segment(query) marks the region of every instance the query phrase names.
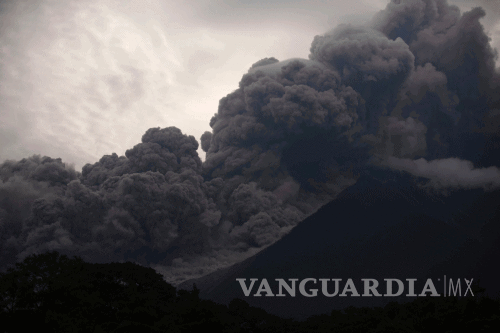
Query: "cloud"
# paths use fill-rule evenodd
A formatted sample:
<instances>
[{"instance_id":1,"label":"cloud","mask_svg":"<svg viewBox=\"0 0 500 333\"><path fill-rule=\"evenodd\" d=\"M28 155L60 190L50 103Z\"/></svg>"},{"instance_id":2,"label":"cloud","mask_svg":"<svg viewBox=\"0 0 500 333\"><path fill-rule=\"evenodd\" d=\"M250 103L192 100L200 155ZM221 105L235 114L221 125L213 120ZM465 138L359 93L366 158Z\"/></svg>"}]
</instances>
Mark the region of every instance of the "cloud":
<instances>
[{"instance_id":1,"label":"cloud","mask_svg":"<svg viewBox=\"0 0 500 333\"><path fill-rule=\"evenodd\" d=\"M167 122L161 112L173 104L169 96L171 88L176 85L175 73L182 67L158 22L154 18L144 25L140 25L122 12L113 10L107 2L99 3L87 1L57 3L53 1L40 1L35 9L29 0L2 4L1 19L4 24L0 34L2 56L0 62L2 87L0 91L1 107L4 120L0 126L0 133L14 127L18 133L9 133L10 143L2 141L0 155L4 158L20 158L34 152L48 156L61 155L80 168L87 162L95 160L105 152L121 152L134 143L147 128Z\"/></svg>"},{"instance_id":2,"label":"cloud","mask_svg":"<svg viewBox=\"0 0 500 333\"><path fill-rule=\"evenodd\" d=\"M205 132L204 132L200 139L202 148L203 151L205 152L209 151L212 134L212 133L207 131Z\"/></svg>"},{"instance_id":3,"label":"cloud","mask_svg":"<svg viewBox=\"0 0 500 333\"><path fill-rule=\"evenodd\" d=\"M330 65L341 73L344 80L350 83L354 83L370 81L391 80L402 81L413 68L414 57L406 43L401 39L392 40L380 32L368 28L344 24L321 36L316 36L311 46L311 54L310 58Z\"/></svg>"},{"instance_id":4,"label":"cloud","mask_svg":"<svg viewBox=\"0 0 500 333\"><path fill-rule=\"evenodd\" d=\"M262 71L267 75L280 74L282 68L292 62L297 61L306 66L315 66L324 69L325 67L321 62L305 59L297 58L293 58L282 61L279 61L273 57L269 58L265 58L260 60L252 65L248 72L250 73L254 73L258 71Z\"/></svg>"},{"instance_id":5,"label":"cloud","mask_svg":"<svg viewBox=\"0 0 500 333\"><path fill-rule=\"evenodd\" d=\"M427 128L422 122L411 117L404 119L396 117L383 117L383 116L378 119L380 124L378 137L371 136L365 139L368 140L373 139L371 143L375 148L377 153L382 155L389 156L412 158L418 156L424 156L427 148L426 137Z\"/></svg>"},{"instance_id":6,"label":"cloud","mask_svg":"<svg viewBox=\"0 0 500 333\"><path fill-rule=\"evenodd\" d=\"M409 46L411 51L415 56L416 65L423 65L429 62L436 66L437 70L442 71L447 75L449 82L449 88L456 91L459 98L476 98L487 95L491 98L492 89L498 89L498 73L495 69L495 56L483 27L478 20L487 15L483 8L477 7L465 12L462 16L458 7L448 5L445 0L411 0L409 1L394 1L389 3L384 11L382 11L375 17L373 26L391 38L402 38Z\"/></svg>"},{"instance_id":7,"label":"cloud","mask_svg":"<svg viewBox=\"0 0 500 333\"><path fill-rule=\"evenodd\" d=\"M452 158L428 161L422 158L416 160L404 159L390 157L383 164L399 170L403 170L409 172L414 175L427 178L431 180L431 186L438 188L463 188L467 189L482 188L486 190L492 190L500 187L500 168L493 166L486 168L475 168L472 162L463 160L456 158Z\"/></svg>"}]
</instances>

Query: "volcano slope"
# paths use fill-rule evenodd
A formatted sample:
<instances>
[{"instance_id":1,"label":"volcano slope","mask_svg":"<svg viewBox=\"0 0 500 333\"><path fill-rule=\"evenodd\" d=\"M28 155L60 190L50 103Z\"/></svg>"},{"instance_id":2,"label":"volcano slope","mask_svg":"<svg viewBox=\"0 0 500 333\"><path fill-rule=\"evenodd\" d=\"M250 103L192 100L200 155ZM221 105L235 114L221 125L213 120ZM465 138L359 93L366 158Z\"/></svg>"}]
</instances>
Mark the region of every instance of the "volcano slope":
<instances>
[{"instance_id":1,"label":"volcano slope","mask_svg":"<svg viewBox=\"0 0 500 333\"><path fill-rule=\"evenodd\" d=\"M334 200L300 223L283 238L247 260L198 279L186 281L177 287L190 290L194 282L200 290L200 297L227 304L234 298L241 298L250 304L282 317L300 319L349 306L382 306L392 301L404 302L416 299L405 295L410 293L408 279L417 279L414 283L415 294L422 294L427 279L431 279L437 292L444 298L444 275L447 281L446 292L449 296L449 279L461 279L461 294L466 295L466 279L472 279L486 289L487 295L496 297L500 290L500 274L497 269L500 257L499 243L500 239L500 190L488 191L481 189L458 189L445 193L421 186L423 179L415 177L405 172L372 167L363 173L355 184L345 190ZM400 279L404 285L404 291L400 297L383 296L387 292L385 279ZM322 285L319 279L340 279L338 295L331 297L322 295ZM364 297L364 279L376 279L380 283L376 289L382 296ZM280 293L276 279L284 279L289 286L293 283L287 279L298 279L294 298L283 288L281 297L275 295ZM317 289L317 297L305 297L299 291L299 283L305 278L316 278L316 283L309 281L305 286L305 291L310 294L312 289ZM346 286L347 280L351 278L360 297L347 290L345 297L339 296ZM245 296L243 288L236 279L244 279L246 287L250 287L250 278L257 278L249 295ZM264 291L255 296L265 277L274 297ZM334 281L328 281L328 292L333 294L335 286ZM394 282L393 294L398 287ZM424 295L432 295L428 290Z\"/></svg>"}]
</instances>

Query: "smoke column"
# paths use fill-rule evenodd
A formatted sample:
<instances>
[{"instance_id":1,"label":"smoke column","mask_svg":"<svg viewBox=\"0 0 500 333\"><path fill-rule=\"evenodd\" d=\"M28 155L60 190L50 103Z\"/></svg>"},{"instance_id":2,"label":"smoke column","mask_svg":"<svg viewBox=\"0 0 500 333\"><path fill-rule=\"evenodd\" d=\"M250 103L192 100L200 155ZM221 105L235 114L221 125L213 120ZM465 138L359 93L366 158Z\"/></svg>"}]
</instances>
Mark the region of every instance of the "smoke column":
<instances>
[{"instance_id":1,"label":"smoke column","mask_svg":"<svg viewBox=\"0 0 500 333\"><path fill-rule=\"evenodd\" d=\"M365 26L343 24L313 39L308 59L295 58L281 61L271 57L257 61L240 80L238 88L220 100L219 107L210 122L211 132L206 132L199 138L207 159L202 163L197 152L199 141L174 127L148 129L138 144L126 151L125 156L105 155L97 163L84 165L81 174L58 159L36 155L17 161L6 161L0 167L0 264L2 268L33 253L51 250L97 262L132 260L158 269L173 284L205 274L242 260L277 241L299 222L354 183L364 167L373 164L384 165L427 178L431 186L459 188L494 188L500 184L500 129L500 74L495 68L495 54L479 20L486 14L481 7L462 13L444 0L393 0Z\"/></svg>"}]
</instances>

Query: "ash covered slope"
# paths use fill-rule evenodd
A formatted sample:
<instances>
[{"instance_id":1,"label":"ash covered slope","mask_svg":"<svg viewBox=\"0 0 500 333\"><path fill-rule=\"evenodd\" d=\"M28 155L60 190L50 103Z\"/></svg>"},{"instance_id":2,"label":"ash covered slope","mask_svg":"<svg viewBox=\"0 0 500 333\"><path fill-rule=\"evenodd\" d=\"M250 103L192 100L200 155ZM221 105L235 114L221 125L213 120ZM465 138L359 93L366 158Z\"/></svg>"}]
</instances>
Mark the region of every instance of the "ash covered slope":
<instances>
[{"instance_id":1,"label":"ash covered slope","mask_svg":"<svg viewBox=\"0 0 500 333\"><path fill-rule=\"evenodd\" d=\"M481 279L481 284L491 296L499 291L497 282L500 276L494 269L500 258L498 243L500 232L499 217L500 191L485 192L481 190L459 190L445 195L425 190L417 185L418 179L404 172L373 168L361 177L355 185L343 191L337 199L326 205L300 223L291 232L276 243L243 262L226 269L195 280L187 281L177 287L188 289L195 283L201 291L199 296L223 303L227 303L234 298L244 298L250 305L260 307L271 313L286 317L302 318L349 306L377 306L396 300L401 301L414 299L409 297L338 297L328 298L322 295L320 281L315 285L309 283L305 289L318 288L318 296L308 298L301 295L298 289L295 297L280 297L255 297L262 278L266 278L274 294L278 294L278 283L273 279L306 278L341 278L339 294L343 290L346 280L352 278L360 295L364 292L361 278L373 278L381 282L378 291L385 294L384 278L397 278L403 281L408 278L418 278L415 288L416 293L420 293L427 278L432 278L434 282L446 275L454 278ZM245 297L236 278L246 278L248 287L251 278L258 278L249 297ZM438 293L442 293L442 286L436 284ZM334 284L330 283L329 292L333 292ZM404 294L409 292L406 284Z\"/></svg>"}]
</instances>

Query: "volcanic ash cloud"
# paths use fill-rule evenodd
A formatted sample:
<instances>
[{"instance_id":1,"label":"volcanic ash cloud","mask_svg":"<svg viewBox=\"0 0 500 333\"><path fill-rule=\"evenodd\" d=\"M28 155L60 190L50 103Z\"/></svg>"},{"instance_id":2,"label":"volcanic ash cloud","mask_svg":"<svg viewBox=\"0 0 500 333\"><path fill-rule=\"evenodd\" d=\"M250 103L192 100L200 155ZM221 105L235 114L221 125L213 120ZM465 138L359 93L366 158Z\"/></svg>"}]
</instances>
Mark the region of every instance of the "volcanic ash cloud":
<instances>
[{"instance_id":1,"label":"volcanic ash cloud","mask_svg":"<svg viewBox=\"0 0 500 333\"><path fill-rule=\"evenodd\" d=\"M0 166L1 267L35 252L57 250L93 261L134 260L145 265L155 265L173 284L202 275L244 259L278 240L300 221L356 181L358 173L372 163L382 164L430 179L431 183L442 187L489 187L498 185L500 76L494 67L494 54L479 20L486 13L478 7L462 15L457 8L439 0L392 1L365 26L341 25L312 40L309 59L294 58L282 61L271 57L255 62L242 78L237 89L221 99L217 111L210 121L211 130L201 136L201 147L207 154L203 164L197 153L198 141L174 127L148 129L141 142L125 152L125 156L105 155L97 163L84 165L81 175L58 159L36 156L18 161L7 161Z\"/></svg>"}]
</instances>

